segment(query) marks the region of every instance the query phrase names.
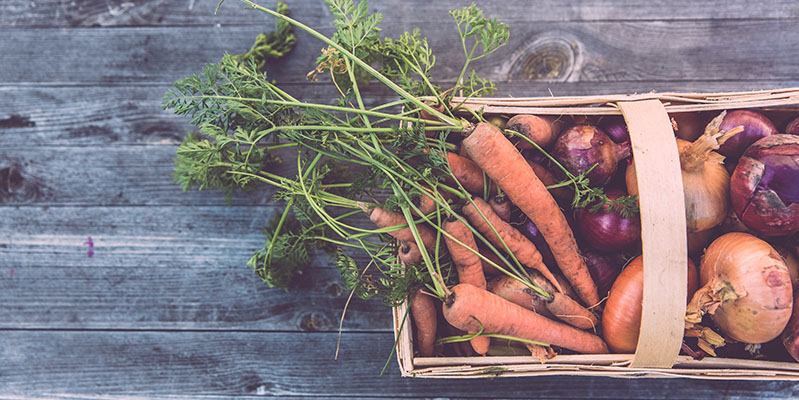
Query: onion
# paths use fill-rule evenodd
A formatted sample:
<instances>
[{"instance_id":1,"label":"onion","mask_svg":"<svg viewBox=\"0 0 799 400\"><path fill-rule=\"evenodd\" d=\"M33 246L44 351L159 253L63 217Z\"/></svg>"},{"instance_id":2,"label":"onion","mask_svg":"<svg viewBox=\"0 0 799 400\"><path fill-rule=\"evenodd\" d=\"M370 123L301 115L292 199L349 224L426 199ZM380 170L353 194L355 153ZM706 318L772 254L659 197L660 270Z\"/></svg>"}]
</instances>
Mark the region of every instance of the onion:
<instances>
[{"instance_id":1,"label":"onion","mask_svg":"<svg viewBox=\"0 0 799 400\"><path fill-rule=\"evenodd\" d=\"M793 313L789 321L781 335L781 340L785 348L792 357L797 361L799 361L799 314L799 296L797 296L793 303Z\"/></svg>"},{"instance_id":2,"label":"onion","mask_svg":"<svg viewBox=\"0 0 799 400\"><path fill-rule=\"evenodd\" d=\"M728 214L729 174L722 164L724 157L713 151L718 147L718 142L737 133L737 130L719 133L718 127L724 114L723 113L709 124L704 134L698 139L692 143L681 139L676 139L681 165L686 213L686 224L688 232L696 232L710 229L720 224ZM627 188L631 195L637 195L638 191L635 168L635 163L628 165L626 173Z\"/></svg>"},{"instance_id":3,"label":"onion","mask_svg":"<svg viewBox=\"0 0 799 400\"><path fill-rule=\"evenodd\" d=\"M727 157L728 163L733 164L744 152L750 145L761 138L778 133L776 128L772 122L765 116L758 112L747 110L736 110L728 112L719 126L719 131L726 131L741 125L744 130L740 133L730 138L718 148L717 152Z\"/></svg>"},{"instance_id":4,"label":"onion","mask_svg":"<svg viewBox=\"0 0 799 400\"><path fill-rule=\"evenodd\" d=\"M715 230L704 230L706 231L692 232L687 232L687 242L688 254L691 255L703 252L709 243L714 239L716 234Z\"/></svg>"},{"instance_id":5,"label":"onion","mask_svg":"<svg viewBox=\"0 0 799 400\"><path fill-rule=\"evenodd\" d=\"M777 134L758 140L744 153L734 171L731 179L730 194L734 210L744 224L756 234L764 236L785 236L799 231L799 136L782 134Z\"/></svg>"},{"instance_id":6,"label":"onion","mask_svg":"<svg viewBox=\"0 0 799 400\"><path fill-rule=\"evenodd\" d=\"M700 324L703 314L710 314L722 334L740 342L755 344L765 343L777 337L786 325L791 315L793 300L791 282L788 270L781 256L766 242L750 234L738 232L732 232L723 235L713 241L706 251L700 263L700 283L704 286L696 292L687 308L686 321Z\"/></svg>"},{"instance_id":7,"label":"onion","mask_svg":"<svg viewBox=\"0 0 799 400\"><path fill-rule=\"evenodd\" d=\"M794 292L795 298L797 294L797 288L799 285L799 261L793 251L788 249L784 247L775 247L775 248L782 258L785 263L788 270L791 281L791 285Z\"/></svg>"},{"instance_id":8,"label":"onion","mask_svg":"<svg viewBox=\"0 0 799 400\"><path fill-rule=\"evenodd\" d=\"M799 135L799 117L794 119L790 122L787 125L784 132L786 134Z\"/></svg>"},{"instance_id":9,"label":"onion","mask_svg":"<svg viewBox=\"0 0 799 400\"><path fill-rule=\"evenodd\" d=\"M597 287L599 296L601 298L605 297L616 279L620 273L624 264L624 260L622 256L616 253L604 253L588 248L582 248L581 254Z\"/></svg>"},{"instance_id":10,"label":"onion","mask_svg":"<svg viewBox=\"0 0 799 400\"><path fill-rule=\"evenodd\" d=\"M602 317L603 337L611 350L616 353L633 353L636 349L640 327L642 311L643 289L643 256L638 256L629 263L621 273L614 283L610 291ZM687 281L688 289L689 298L697 288L697 277L696 268L692 261L687 259L688 277Z\"/></svg>"},{"instance_id":11,"label":"onion","mask_svg":"<svg viewBox=\"0 0 799 400\"><path fill-rule=\"evenodd\" d=\"M616 143L621 143L630 141L630 138L626 123L622 116L610 115L612 116L606 116L602 118L599 124L600 129L608 135L608 137Z\"/></svg>"},{"instance_id":12,"label":"onion","mask_svg":"<svg viewBox=\"0 0 799 400\"><path fill-rule=\"evenodd\" d=\"M608 252L615 252L629 248L639 242L641 235L640 217L638 213L627 217L622 216L618 211L612 209L605 203L597 212L590 212L591 206L575 209L575 224L581 238L590 246L597 250ZM615 190L608 190L606 195L611 201L625 196L625 193Z\"/></svg>"},{"instance_id":13,"label":"onion","mask_svg":"<svg viewBox=\"0 0 799 400\"><path fill-rule=\"evenodd\" d=\"M705 117L705 113L693 112L681 112L669 114L672 121L672 126L676 136L684 140L690 141L694 141L702 134L707 123L710 118Z\"/></svg>"},{"instance_id":14,"label":"onion","mask_svg":"<svg viewBox=\"0 0 799 400\"><path fill-rule=\"evenodd\" d=\"M593 125L577 125L567 130L558 137L552 150L553 157L571 173L577 175L584 173L596 164L596 165L587 176L593 186L604 186L610 180L617 168L618 162L630 156L631 150L629 142L618 144L614 143L603 131Z\"/></svg>"},{"instance_id":15,"label":"onion","mask_svg":"<svg viewBox=\"0 0 799 400\"><path fill-rule=\"evenodd\" d=\"M533 243L541 255L544 263L548 266L556 266L557 264L551 251L546 241L537 226L528 217L522 224L517 226L518 230Z\"/></svg>"}]
</instances>

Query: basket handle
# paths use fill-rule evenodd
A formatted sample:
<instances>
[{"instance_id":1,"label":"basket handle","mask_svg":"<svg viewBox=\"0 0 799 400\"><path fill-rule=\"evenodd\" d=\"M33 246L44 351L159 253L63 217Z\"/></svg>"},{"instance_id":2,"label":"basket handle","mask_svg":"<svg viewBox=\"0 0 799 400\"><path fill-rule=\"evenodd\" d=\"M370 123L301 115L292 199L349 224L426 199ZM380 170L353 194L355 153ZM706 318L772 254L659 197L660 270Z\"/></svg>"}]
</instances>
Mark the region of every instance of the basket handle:
<instances>
[{"instance_id":1,"label":"basket handle","mask_svg":"<svg viewBox=\"0 0 799 400\"><path fill-rule=\"evenodd\" d=\"M630 367L670 368L675 362L680 350L683 337L687 290L687 272L686 268L687 250L684 195L680 164L675 137L669 117L663 104L657 99L636 101L624 101L617 104L625 119L630 135L637 177L642 233L643 263L644 278L641 326L635 355L631 362Z\"/></svg>"}]
</instances>

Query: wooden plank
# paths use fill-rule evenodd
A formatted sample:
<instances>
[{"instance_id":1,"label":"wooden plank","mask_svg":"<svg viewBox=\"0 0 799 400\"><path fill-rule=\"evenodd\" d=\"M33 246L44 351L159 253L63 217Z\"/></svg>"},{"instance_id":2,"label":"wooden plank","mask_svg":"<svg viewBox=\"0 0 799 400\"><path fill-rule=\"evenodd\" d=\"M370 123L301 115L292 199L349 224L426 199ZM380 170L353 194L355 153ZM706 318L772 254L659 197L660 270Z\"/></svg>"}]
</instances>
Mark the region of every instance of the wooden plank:
<instances>
[{"instance_id":1,"label":"wooden plank","mask_svg":"<svg viewBox=\"0 0 799 400\"><path fill-rule=\"evenodd\" d=\"M84 145L77 147L48 146L0 147L0 174L8 178L0 182L0 205L28 205L32 204L55 205L179 205L190 206L226 204L223 194L217 190L192 191L184 192L173 180L172 173L177 145L114 146L100 147L95 142L94 146ZM276 190L265 184L249 192L239 191L231 199L232 205L274 205L271 199ZM278 173L289 174L297 167L286 161L274 170ZM281 152L287 161L291 160L291 154Z\"/></svg>"},{"instance_id":2,"label":"wooden plank","mask_svg":"<svg viewBox=\"0 0 799 400\"><path fill-rule=\"evenodd\" d=\"M531 80L576 82L731 81L767 79L773 81L794 80L799 61L794 55L799 43L799 35L784 35L796 25L792 20L733 20L701 21L591 22L545 22L520 25L513 29L513 43L474 65L488 77L500 81L526 82ZM246 51L259 28L250 26L224 26L220 27L169 27L42 29L1 29L0 52L4 68L0 69L0 84L67 84L168 83L199 70L204 63L216 61L226 52ZM431 40L431 46L442 64L433 73L437 81L453 81L459 72L458 61L463 57L452 27L440 24L427 26L424 32ZM280 83L303 82L322 46L307 35L300 35L300 46L286 59L274 63L272 77ZM384 28L384 34L394 36L406 27L392 18Z\"/></svg>"},{"instance_id":3,"label":"wooden plank","mask_svg":"<svg viewBox=\"0 0 799 400\"><path fill-rule=\"evenodd\" d=\"M0 4L0 25L19 27L46 26L156 26L231 24L264 24L264 18L259 13L245 10L235 1L227 0L218 15L212 14L218 2L214 0L186 0L182 1L152 0L130 2L123 0L94 0L77 2L66 0L7 0ZM603 20L678 19L775 19L796 18L799 14L799 6L794 2L786 0L769 1L761 7L742 0L726 1L723 6L713 2L696 2L687 0L618 2L603 0L580 1L574 0L548 0L536 2L536 12L530 12L529 5L522 2L492 2L483 0L475 3L490 15L500 15L505 19L520 21ZM462 7L464 3L450 1L442 2L405 1L401 6L389 0L373 0L369 3L371 8L403 20L412 15L415 22L434 23L446 17L448 10ZM324 5L315 1L290 2L293 14L313 23L329 22L329 13ZM272 8L275 2L271 0L257 3ZM415 12L420 9L424 9L423 13Z\"/></svg>"},{"instance_id":4,"label":"wooden plank","mask_svg":"<svg viewBox=\"0 0 799 400\"><path fill-rule=\"evenodd\" d=\"M197 332L60 332L24 331L0 331L0 353L5 361L0 365L0 392L18 395L63 396L67 393L76 396L192 396L248 396L348 398L376 396L395 398L530 398L531 391L555 399L663 398L718 398L753 399L796 397L799 391L794 383L777 381L708 381L677 379L624 379L558 376L496 380L427 380L400 377L395 360L390 360L386 375L378 376L393 343L390 333L346 333L342 338L339 360L332 360L337 336L332 333Z\"/></svg>"},{"instance_id":5,"label":"wooden plank","mask_svg":"<svg viewBox=\"0 0 799 400\"><path fill-rule=\"evenodd\" d=\"M0 146L99 146L127 144L153 144L178 145L186 132L197 130L188 124L188 120L161 109L161 99L169 85L138 86L134 85L115 85L111 86L62 86L46 87L12 86L0 87ZM533 97L564 96L684 91L689 92L714 92L769 89L785 87L799 87L799 78L784 80L716 81L570 82L499 82L497 96ZM286 84L283 88L296 97L305 101L327 103L337 94L326 92L332 85L321 83L307 83ZM392 93L375 85L367 90L365 103L375 105L396 99Z\"/></svg>"},{"instance_id":6,"label":"wooden plank","mask_svg":"<svg viewBox=\"0 0 799 400\"><path fill-rule=\"evenodd\" d=\"M246 264L253 252L263 247L265 238L261 229L279 208L272 205L245 207L0 207L0 305L0 328L65 329L245 329L294 331L299 330L336 331L348 293L343 287L338 273L321 251L315 254L311 267L289 292L268 288ZM353 299L344 326L345 330L388 330L391 323L390 310L378 300L364 301ZM363 254L354 253L362 266L367 265Z\"/></svg>"}]
</instances>

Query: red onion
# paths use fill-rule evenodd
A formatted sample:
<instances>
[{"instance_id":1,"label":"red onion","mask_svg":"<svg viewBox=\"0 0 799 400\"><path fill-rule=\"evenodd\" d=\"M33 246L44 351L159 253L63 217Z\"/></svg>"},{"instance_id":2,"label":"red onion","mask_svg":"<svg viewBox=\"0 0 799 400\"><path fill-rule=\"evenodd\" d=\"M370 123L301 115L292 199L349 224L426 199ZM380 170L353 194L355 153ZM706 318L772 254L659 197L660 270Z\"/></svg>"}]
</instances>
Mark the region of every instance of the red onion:
<instances>
[{"instance_id":1,"label":"red onion","mask_svg":"<svg viewBox=\"0 0 799 400\"><path fill-rule=\"evenodd\" d=\"M606 116L601 119L599 126L615 143L629 142L630 138L626 123L622 116L610 115L612 116Z\"/></svg>"},{"instance_id":2,"label":"red onion","mask_svg":"<svg viewBox=\"0 0 799 400\"><path fill-rule=\"evenodd\" d=\"M593 186L604 186L610 180L617 168L619 161L629 157L631 153L631 148L629 142L616 144L600 129L591 125L578 125L569 129L559 136L555 143L552 152L554 158L573 174L577 175L588 171L592 166L596 165L587 176Z\"/></svg>"},{"instance_id":3,"label":"red onion","mask_svg":"<svg viewBox=\"0 0 799 400\"><path fill-rule=\"evenodd\" d=\"M546 241L536 225L528 218L520 225L516 227L521 233L531 241L532 241L542 257L543 262L548 266L552 267L557 265Z\"/></svg>"},{"instance_id":4,"label":"red onion","mask_svg":"<svg viewBox=\"0 0 799 400\"><path fill-rule=\"evenodd\" d=\"M625 218L617 211L612 209L606 204L594 213L590 211L591 206L575 209L575 225L582 239L590 246L597 250L605 252L614 252L626 249L636 244L640 240L641 234L640 216L636 214ZM616 190L609 190L606 195L611 201L625 196L624 193Z\"/></svg>"},{"instance_id":5,"label":"red onion","mask_svg":"<svg viewBox=\"0 0 799 400\"><path fill-rule=\"evenodd\" d=\"M725 156L727 159L726 163L731 165L739 158L750 145L759 139L768 136L778 133L776 128L772 122L762 114L758 112L747 110L735 110L727 113L719 127L720 132L728 131L738 126L744 126L745 130L731 137L718 148L717 152Z\"/></svg>"},{"instance_id":6,"label":"red onion","mask_svg":"<svg viewBox=\"0 0 799 400\"><path fill-rule=\"evenodd\" d=\"M799 135L799 117L798 117L793 120L789 122L785 129L785 134Z\"/></svg>"},{"instance_id":7,"label":"red onion","mask_svg":"<svg viewBox=\"0 0 799 400\"><path fill-rule=\"evenodd\" d=\"M731 177L730 192L733 208L746 227L761 236L785 236L799 231L799 136L782 134L776 134L761 139L750 146L740 159Z\"/></svg>"},{"instance_id":8,"label":"red onion","mask_svg":"<svg viewBox=\"0 0 799 400\"><path fill-rule=\"evenodd\" d=\"M605 297L616 279L620 273L624 264L624 259L619 253L603 253L590 248L582 248L581 252L590 273L597 286L600 298Z\"/></svg>"}]
</instances>

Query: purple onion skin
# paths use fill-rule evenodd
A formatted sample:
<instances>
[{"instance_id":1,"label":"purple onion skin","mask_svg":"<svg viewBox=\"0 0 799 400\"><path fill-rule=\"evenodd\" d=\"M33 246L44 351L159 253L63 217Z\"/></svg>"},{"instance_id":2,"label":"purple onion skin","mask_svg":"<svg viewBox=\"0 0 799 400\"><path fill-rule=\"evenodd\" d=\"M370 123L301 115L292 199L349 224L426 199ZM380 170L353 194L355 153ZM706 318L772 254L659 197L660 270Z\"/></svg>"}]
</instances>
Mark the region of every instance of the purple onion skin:
<instances>
[{"instance_id":1,"label":"purple onion skin","mask_svg":"<svg viewBox=\"0 0 799 400\"><path fill-rule=\"evenodd\" d=\"M793 120L789 122L785 129L785 134L798 135L799 135L799 117L798 117Z\"/></svg>"},{"instance_id":2,"label":"purple onion skin","mask_svg":"<svg viewBox=\"0 0 799 400\"><path fill-rule=\"evenodd\" d=\"M783 134L776 134L761 139L750 146L740 159L731 177L730 191L733 208L745 226L757 234L763 236L784 236L799 232L799 136Z\"/></svg>"},{"instance_id":3,"label":"purple onion skin","mask_svg":"<svg viewBox=\"0 0 799 400\"><path fill-rule=\"evenodd\" d=\"M617 211L611 210L605 204L602 208L593 213L589 209L590 207L575 209L575 224L580 236L586 244L596 250L604 252L616 252L627 249L638 243L641 237L641 229L640 216L636 214L630 217L624 218ZM605 194L612 200L625 196L623 192L611 190Z\"/></svg>"},{"instance_id":4,"label":"purple onion skin","mask_svg":"<svg viewBox=\"0 0 799 400\"><path fill-rule=\"evenodd\" d=\"M612 285L620 273L624 264L624 259L618 254L610 253L612 254L604 253L588 248L581 249L581 254L597 287L600 298L606 297Z\"/></svg>"},{"instance_id":5,"label":"purple onion skin","mask_svg":"<svg viewBox=\"0 0 799 400\"><path fill-rule=\"evenodd\" d=\"M577 125L567 130L558 137L552 151L552 156L570 172L574 175L578 175L587 171L596 164L598 165L586 175L593 186L603 186L607 184L615 172L620 161L630 156L632 150L628 141L617 145L603 131L593 125Z\"/></svg>"},{"instance_id":6,"label":"purple onion skin","mask_svg":"<svg viewBox=\"0 0 799 400\"><path fill-rule=\"evenodd\" d=\"M547 243L543 236L534 223L528 218L522 224L517 226L520 232L532 242L542 256L542 259L545 264L551 268L557 266L557 264Z\"/></svg>"},{"instance_id":7,"label":"purple onion skin","mask_svg":"<svg viewBox=\"0 0 799 400\"><path fill-rule=\"evenodd\" d=\"M602 118L599 124L600 129L605 133L616 143L621 143L630 141L630 138L626 123L622 116L613 115L609 116L606 116Z\"/></svg>"},{"instance_id":8,"label":"purple onion skin","mask_svg":"<svg viewBox=\"0 0 799 400\"><path fill-rule=\"evenodd\" d=\"M720 131L726 131L734 128L738 126L743 126L745 130L733 136L720 146L717 152L725 156L729 160L724 162L729 165L734 164L749 146L761 138L778 133L777 129L769 119L759 112L747 110L736 110L728 112L719 127Z\"/></svg>"}]
</instances>

